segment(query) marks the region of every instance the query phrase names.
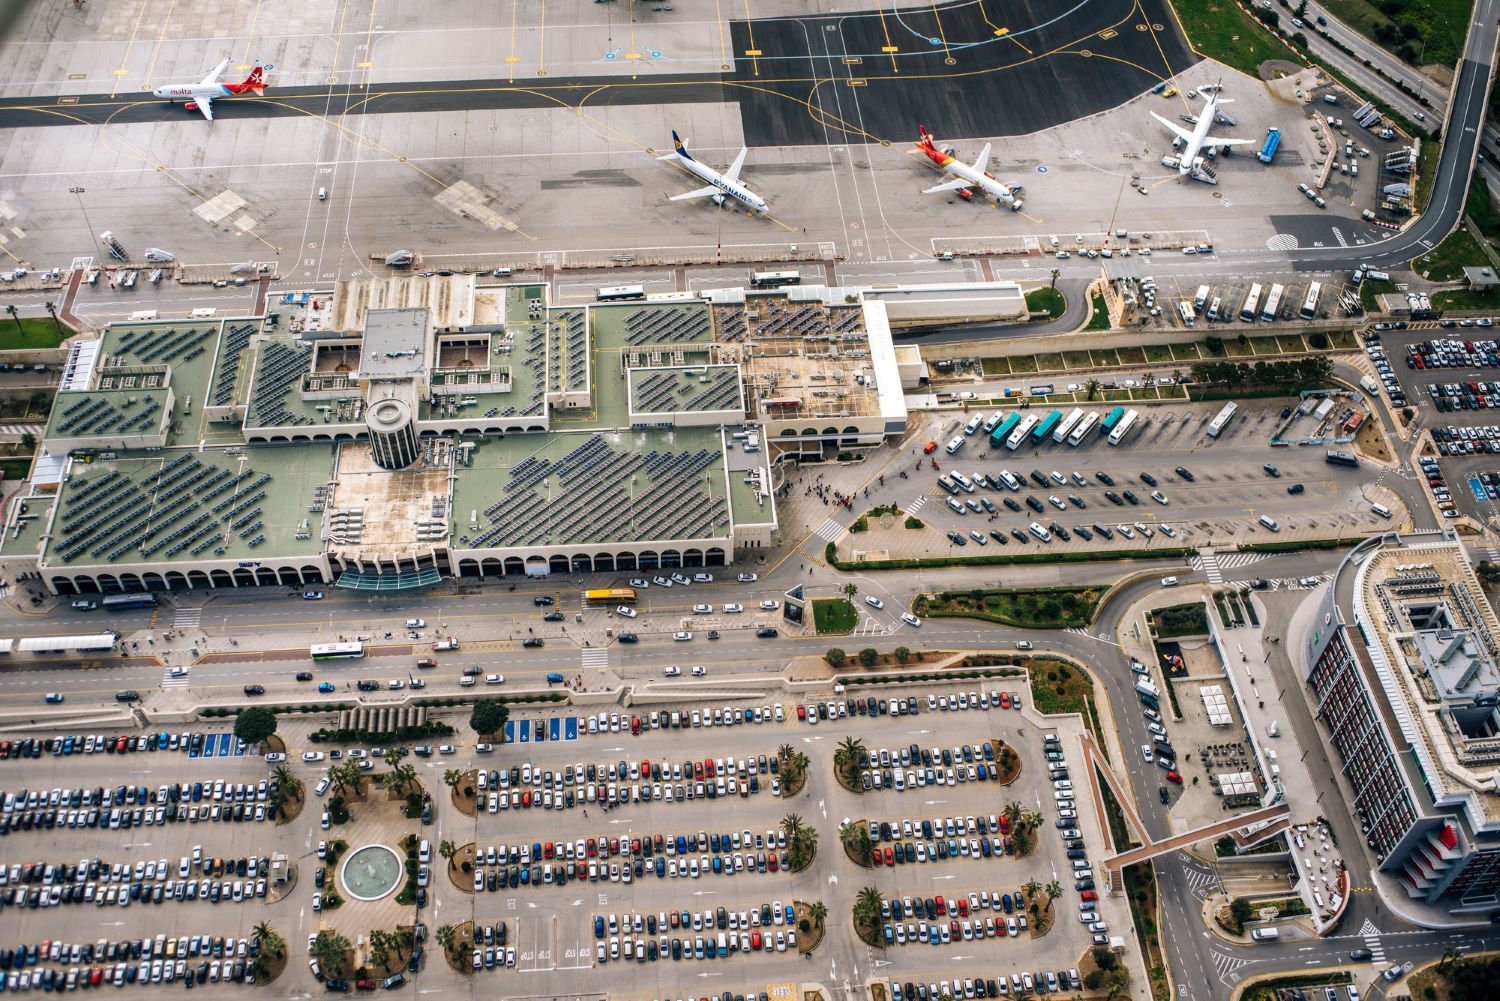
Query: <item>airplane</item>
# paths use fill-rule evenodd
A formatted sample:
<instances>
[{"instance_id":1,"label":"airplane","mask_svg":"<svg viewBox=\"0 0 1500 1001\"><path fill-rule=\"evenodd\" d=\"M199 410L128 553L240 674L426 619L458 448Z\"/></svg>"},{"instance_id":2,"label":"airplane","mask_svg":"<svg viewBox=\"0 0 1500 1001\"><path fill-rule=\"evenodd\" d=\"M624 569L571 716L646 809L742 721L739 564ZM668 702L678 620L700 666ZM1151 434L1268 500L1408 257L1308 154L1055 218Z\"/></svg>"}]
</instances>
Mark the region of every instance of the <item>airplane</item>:
<instances>
[{"instance_id":1,"label":"airplane","mask_svg":"<svg viewBox=\"0 0 1500 1001\"><path fill-rule=\"evenodd\" d=\"M1197 124L1191 133L1154 112L1151 116L1170 130L1184 146L1180 154L1179 176L1184 177L1193 176L1195 170L1194 163L1203 151L1210 148L1221 148L1248 144L1254 141L1250 139L1224 139L1207 135L1219 114L1219 105L1234 102L1230 99L1219 98L1217 92L1205 95L1203 91L1210 88L1200 88L1198 94L1206 99L1204 109L1197 117Z\"/></svg>"},{"instance_id":2,"label":"airplane","mask_svg":"<svg viewBox=\"0 0 1500 1001\"><path fill-rule=\"evenodd\" d=\"M184 99L186 110L199 110L208 121L213 121L212 101L219 98L230 97L251 93L261 97L264 93L263 70L271 68L256 65L247 79L241 84L224 84L217 81L219 77L229 64L230 60L226 59L221 62L199 83L168 85L154 89L153 96L165 99L171 104Z\"/></svg>"},{"instance_id":3,"label":"airplane","mask_svg":"<svg viewBox=\"0 0 1500 1001\"><path fill-rule=\"evenodd\" d=\"M769 211L767 202L739 182L739 174L747 157L748 149L743 147L729 169L722 173L695 159L687 149L686 144L674 130L672 134L674 147L674 152L658 157L659 160L672 160L697 177L707 182L706 186L692 191L670 197L671 202L709 196L720 207L726 204L727 199L732 198L751 209L755 215L766 216Z\"/></svg>"},{"instance_id":4,"label":"airplane","mask_svg":"<svg viewBox=\"0 0 1500 1001\"><path fill-rule=\"evenodd\" d=\"M974 190L978 188L997 202L1006 204L1014 211L1019 211L1024 203L1015 194L1023 189L1018 185L1005 184L986 171L986 167L991 151L991 144L986 144L973 165L967 165L957 159L950 150L937 148L925 127L919 125L921 138L916 149L924 154L941 170L954 175L956 179L925 189L923 193L955 191L966 201L972 199Z\"/></svg>"}]
</instances>

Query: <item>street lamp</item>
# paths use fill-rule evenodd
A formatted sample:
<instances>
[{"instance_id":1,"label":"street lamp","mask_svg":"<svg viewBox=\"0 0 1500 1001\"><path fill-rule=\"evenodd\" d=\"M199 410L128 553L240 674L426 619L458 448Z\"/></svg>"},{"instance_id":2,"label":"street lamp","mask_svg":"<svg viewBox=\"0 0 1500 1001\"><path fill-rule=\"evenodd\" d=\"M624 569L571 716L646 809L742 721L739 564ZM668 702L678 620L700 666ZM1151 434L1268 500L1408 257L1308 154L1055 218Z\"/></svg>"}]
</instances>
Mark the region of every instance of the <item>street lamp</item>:
<instances>
[{"instance_id":1,"label":"street lamp","mask_svg":"<svg viewBox=\"0 0 1500 1001\"><path fill-rule=\"evenodd\" d=\"M91 244L97 247L97 237L88 216L83 202L81 196L86 193L86 189L80 186L73 186L68 189L70 193L74 194L91 236Z\"/></svg>"}]
</instances>

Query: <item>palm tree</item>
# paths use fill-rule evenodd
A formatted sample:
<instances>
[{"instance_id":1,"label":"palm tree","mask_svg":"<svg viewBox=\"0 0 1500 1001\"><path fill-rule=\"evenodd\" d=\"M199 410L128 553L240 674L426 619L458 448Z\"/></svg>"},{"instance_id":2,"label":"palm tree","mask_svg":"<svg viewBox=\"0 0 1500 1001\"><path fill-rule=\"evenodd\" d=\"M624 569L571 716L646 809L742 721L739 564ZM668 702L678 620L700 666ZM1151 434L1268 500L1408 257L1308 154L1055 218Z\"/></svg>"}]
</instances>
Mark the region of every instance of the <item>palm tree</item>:
<instances>
[{"instance_id":1,"label":"palm tree","mask_svg":"<svg viewBox=\"0 0 1500 1001\"><path fill-rule=\"evenodd\" d=\"M1054 880L1046 884L1045 891L1047 898L1047 906L1049 910L1052 906L1053 902L1062 895L1062 887L1058 881Z\"/></svg>"},{"instance_id":2,"label":"palm tree","mask_svg":"<svg viewBox=\"0 0 1500 1001\"><path fill-rule=\"evenodd\" d=\"M852 600L857 594L859 589L857 584L853 582L848 582L842 586L840 590L848 599Z\"/></svg>"},{"instance_id":3,"label":"palm tree","mask_svg":"<svg viewBox=\"0 0 1500 1001\"><path fill-rule=\"evenodd\" d=\"M1031 1001L1034 995L1033 991L1022 988L1012 992L1012 1001Z\"/></svg>"},{"instance_id":4,"label":"palm tree","mask_svg":"<svg viewBox=\"0 0 1500 1001\"><path fill-rule=\"evenodd\" d=\"M347 787L345 781L347 774L344 768L344 763L336 763L328 765L326 775L337 794L347 791Z\"/></svg>"},{"instance_id":5,"label":"palm tree","mask_svg":"<svg viewBox=\"0 0 1500 1001\"><path fill-rule=\"evenodd\" d=\"M827 915L827 907L820 899L809 906L809 916L814 924L821 927L826 919Z\"/></svg>"},{"instance_id":6,"label":"palm tree","mask_svg":"<svg viewBox=\"0 0 1500 1001\"><path fill-rule=\"evenodd\" d=\"M853 908L853 917L857 924L872 925L879 916L883 901L883 897L878 889L872 886L866 886L860 890L856 896Z\"/></svg>"},{"instance_id":7,"label":"palm tree","mask_svg":"<svg viewBox=\"0 0 1500 1001\"><path fill-rule=\"evenodd\" d=\"M375 965L383 967L389 958L389 933L379 929L372 929L367 936L368 940L371 958Z\"/></svg>"},{"instance_id":8,"label":"palm tree","mask_svg":"<svg viewBox=\"0 0 1500 1001\"><path fill-rule=\"evenodd\" d=\"M1085 387L1087 396L1087 400L1091 401L1095 399L1101 387L1100 381L1094 377L1086 381Z\"/></svg>"},{"instance_id":9,"label":"palm tree","mask_svg":"<svg viewBox=\"0 0 1500 1001\"><path fill-rule=\"evenodd\" d=\"M1018 821L1022 813L1023 808L1019 801L1011 801L1005 805L1002 814L1011 825L1015 825Z\"/></svg>"},{"instance_id":10,"label":"palm tree","mask_svg":"<svg viewBox=\"0 0 1500 1001\"><path fill-rule=\"evenodd\" d=\"M835 765L848 785L855 786L858 781L861 757L866 754L866 745L858 738L850 736L840 742L835 751L834 758Z\"/></svg>"},{"instance_id":11,"label":"palm tree","mask_svg":"<svg viewBox=\"0 0 1500 1001\"><path fill-rule=\"evenodd\" d=\"M456 769L446 769L444 775L444 783L451 789L456 789L462 780L463 773Z\"/></svg>"},{"instance_id":12,"label":"palm tree","mask_svg":"<svg viewBox=\"0 0 1500 1001\"><path fill-rule=\"evenodd\" d=\"M54 302L50 301L46 301L43 306L53 320L59 335L63 335L63 329L58 318L56 306Z\"/></svg>"},{"instance_id":13,"label":"palm tree","mask_svg":"<svg viewBox=\"0 0 1500 1001\"><path fill-rule=\"evenodd\" d=\"M453 841L445 839L440 842L439 851L439 855L446 860L450 861L456 853L457 849Z\"/></svg>"},{"instance_id":14,"label":"palm tree","mask_svg":"<svg viewBox=\"0 0 1500 1001\"><path fill-rule=\"evenodd\" d=\"M1023 886L1026 895L1029 900L1035 901L1041 890L1041 885L1034 877Z\"/></svg>"},{"instance_id":15,"label":"palm tree","mask_svg":"<svg viewBox=\"0 0 1500 1001\"><path fill-rule=\"evenodd\" d=\"M326 929L319 932L313 943L313 955L319 962L325 972L336 974L344 968L347 955L351 947L349 940L336 932Z\"/></svg>"},{"instance_id":16,"label":"palm tree","mask_svg":"<svg viewBox=\"0 0 1500 1001\"><path fill-rule=\"evenodd\" d=\"M1117 969L1111 976L1107 984L1106 1001L1111 1001L1123 992L1128 983L1128 974L1123 970Z\"/></svg>"},{"instance_id":17,"label":"palm tree","mask_svg":"<svg viewBox=\"0 0 1500 1001\"><path fill-rule=\"evenodd\" d=\"M6 306L6 313L13 319L23 340L25 336L25 329L18 315L18 308L13 304Z\"/></svg>"},{"instance_id":18,"label":"palm tree","mask_svg":"<svg viewBox=\"0 0 1500 1001\"><path fill-rule=\"evenodd\" d=\"M445 924L438 927L434 932L436 943L447 952L451 952L456 942L456 930L452 924Z\"/></svg>"},{"instance_id":19,"label":"palm tree","mask_svg":"<svg viewBox=\"0 0 1500 1001\"><path fill-rule=\"evenodd\" d=\"M290 796L299 796L304 788L302 781L295 774L291 773L284 763L273 769L272 777L281 791Z\"/></svg>"},{"instance_id":20,"label":"palm tree","mask_svg":"<svg viewBox=\"0 0 1500 1001\"><path fill-rule=\"evenodd\" d=\"M789 845L796 844L805 828L805 824L800 815L793 813L783 818L780 825L787 835Z\"/></svg>"},{"instance_id":21,"label":"palm tree","mask_svg":"<svg viewBox=\"0 0 1500 1001\"><path fill-rule=\"evenodd\" d=\"M278 958L285 954L285 941L273 928L268 922L262 920L253 928L253 933L259 943L262 953L274 953Z\"/></svg>"},{"instance_id":22,"label":"palm tree","mask_svg":"<svg viewBox=\"0 0 1500 1001\"><path fill-rule=\"evenodd\" d=\"M1056 282L1060 276L1060 269L1054 267L1050 271L1050 275L1051 281L1048 288L1055 289Z\"/></svg>"},{"instance_id":23,"label":"palm tree","mask_svg":"<svg viewBox=\"0 0 1500 1001\"><path fill-rule=\"evenodd\" d=\"M414 765L402 763L399 759L392 765L387 784L393 789L398 791L416 782L418 773Z\"/></svg>"}]
</instances>

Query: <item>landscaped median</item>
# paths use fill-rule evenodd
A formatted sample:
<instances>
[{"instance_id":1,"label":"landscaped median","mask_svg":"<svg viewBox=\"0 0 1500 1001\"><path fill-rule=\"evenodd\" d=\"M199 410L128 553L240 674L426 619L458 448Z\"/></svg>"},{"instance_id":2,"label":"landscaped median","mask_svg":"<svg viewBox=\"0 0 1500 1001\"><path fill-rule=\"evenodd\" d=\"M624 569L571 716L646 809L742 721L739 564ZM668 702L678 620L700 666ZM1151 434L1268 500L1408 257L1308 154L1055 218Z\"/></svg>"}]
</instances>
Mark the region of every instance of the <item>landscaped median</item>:
<instances>
[{"instance_id":1,"label":"landscaped median","mask_svg":"<svg viewBox=\"0 0 1500 1001\"><path fill-rule=\"evenodd\" d=\"M1103 586L1055 586L1057 587L975 589L943 592L933 595L918 595L913 606L913 613L924 618L971 618L1020 628L1057 629L1084 627L1091 623L1099 601L1107 588Z\"/></svg>"},{"instance_id":2,"label":"landscaped median","mask_svg":"<svg viewBox=\"0 0 1500 1001\"><path fill-rule=\"evenodd\" d=\"M913 559L846 561L839 558L836 543L829 542L825 548L825 562L841 572L859 572L971 566L991 566L1095 562L1113 562L1138 559L1185 559L1198 553L1194 547L1177 547L1153 549L1102 550L1084 552L1072 551L993 554L971 557L932 557Z\"/></svg>"}]
</instances>

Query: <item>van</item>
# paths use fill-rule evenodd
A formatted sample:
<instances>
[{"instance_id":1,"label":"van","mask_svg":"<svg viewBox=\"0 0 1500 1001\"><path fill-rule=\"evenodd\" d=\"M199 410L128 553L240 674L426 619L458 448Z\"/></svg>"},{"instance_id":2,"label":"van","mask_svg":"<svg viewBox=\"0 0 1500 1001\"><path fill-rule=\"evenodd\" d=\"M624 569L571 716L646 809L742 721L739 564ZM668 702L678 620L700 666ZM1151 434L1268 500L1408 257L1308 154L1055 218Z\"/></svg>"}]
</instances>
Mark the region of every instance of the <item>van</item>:
<instances>
[{"instance_id":1,"label":"van","mask_svg":"<svg viewBox=\"0 0 1500 1001\"><path fill-rule=\"evenodd\" d=\"M1378 503L1372 503L1371 507L1371 511L1382 518L1388 519L1392 519L1392 513L1390 509L1383 505Z\"/></svg>"},{"instance_id":2,"label":"van","mask_svg":"<svg viewBox=\"0 0 1500 1001\"><path fill-rule=\"evenodd\" d=\"M1274 941L1279 939L1279 929L1274 927L1264 928L1253 929L1251 933L1252 940L1257 942L1268 941Z\"/></svg>"},{"instance_id":3,"label":"van","mask_svg":"<svg viewBox=\"0 0 1500 1001\"><path fill-rule=\"evenodd\" d=\"M476 677L471 675L465 675L461 677L459 684L462 687L473 687L476 683Z\"/></svg>"},{"instance_id":4,"label":"van","mask_svg":"<svg viewBox=\"0 0 1500 1001\"><path fill-rule=\"evenodd\" d=\"M945 447L947 454L952 455L956 453L963 445L965 440L963 436L959 435L950 440Z\"/></svg>"},{"instance_id":5,"label":"van","mask_svg":"<svg viewBox=\"0 0 1500 1001\"><path fill-rule=\"evenodd\" d=\"M327 195L327 187L319 187L317 193L317 197L319 201L326 201Z\"/></svg>"},{"instance_id":6,"label":"van","mask_svg":"<svg viewBox=\"0 0 1500 1001\"><path fill-rule=\"evenodd\" d=\"M1033 521L1028 527L1029 532L1040 541L1046 543L1050 543L1052 539L1048 529Z\"/></svg>"},{"instance_id":7,"label":"van","mask_svg":"<svg viewBox=\"0 0 1500 1001\"><path fill-rule=\"evenodd\" d=\"M1258 520L1261 525L1270 531L1275 532L1280 532L1279 524L1273 519L1267 515L1261 515Z\"/></svg>"},{"instance_id":8,"label":"van","mask_svg":"<svg viewBox=\"0 0 1500 1001\"><path fill-rule=\"evenodd\" d=\"M965 424L963 433L967 436L973 435L981 425L983 417L979 415L975 415Z\"/></svg>"}]
</instances>

